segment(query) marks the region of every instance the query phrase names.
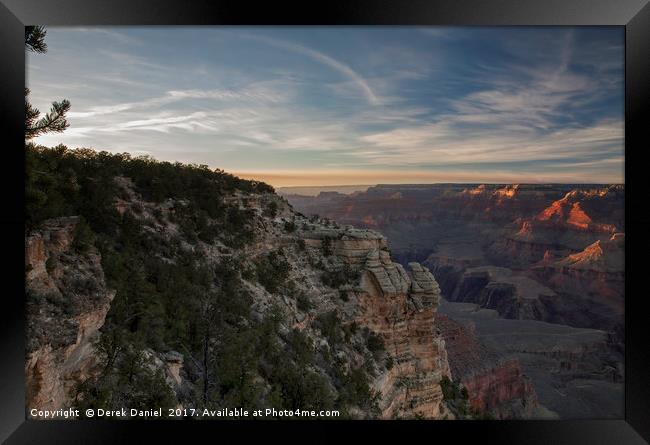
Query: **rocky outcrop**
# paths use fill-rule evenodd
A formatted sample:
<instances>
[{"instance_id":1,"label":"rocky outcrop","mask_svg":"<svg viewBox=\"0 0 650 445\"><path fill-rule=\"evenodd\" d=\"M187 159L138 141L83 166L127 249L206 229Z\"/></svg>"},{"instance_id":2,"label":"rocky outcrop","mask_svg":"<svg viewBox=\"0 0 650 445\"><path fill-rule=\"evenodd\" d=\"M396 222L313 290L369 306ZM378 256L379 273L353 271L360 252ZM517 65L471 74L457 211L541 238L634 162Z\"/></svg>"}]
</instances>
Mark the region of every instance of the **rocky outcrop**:
<instances>
[{"instance_id":1,"label":"rocky outcrop","mask_svg":"<svg viewBox=\"0 0 650 445\"><path fill-rule=\"evenodd\" d=\"M27 235L25 256L26 260L27 353L25 369L26 379L26 407L41 409L57 409L65 406L76 383L83 381L96 373L97 357L94 351L93 342L102 326L114 295L106 286L99 253L92 247L81 248L75 245L75 234L80 221L77 217L47 220L40 229Z\"/></svg>"},{"instance_id":2,"label":"rocky outcrop","mask_svg":"<svg viewBox=\"0 0 650 445\"><path fill-rule=\"evenodd\" d=\"M426 418L439 418L441 413L442 393L439 380L449 372L444 344L434 328L434 319L439 297L439 288L429 271L416 263L410 263L408 272L400 265L391 261L388 251L384 249L381 241L377 240L375 247L367 252L359 285L353 293L358 305L354 321L383 337L386 349L392 355L395 365L375 380L374 388L382 394L380 401L381 417L385 418L422 416ZM358 251L353 249L353 259Z\"/></svg>"},{"instance_id":3,"label":"rocky outcrop","mask_svg":"<svg viewBox=\"0 0 650 445\"><path fill-rule=\"evenodd\" d=\"M190 201L169 199L161 203L147 202L127 178L116 178L117 185L126 191L116 201L117 212L140 220L143 234L155 234L160 243L171 241L210 269L233 257L241 267L241 286L251 298L251 320L263 321L273 307L287 316L287 324L277 328L279 346L286 345L291 326L297 328L314 346L315 360L307 365L331 391L347 391L340 378L360 370L376 392L380 418L408 417L443 418L447 410L441 386L442 377L459 377L470 393L471 407L503 417L519 416L535 404L534 394L517 360L501 358L476 345L463 349L460 333L445 340L443 321L436 318L442 290L434 276L447 266L455 275L444 280L444 289L454 290L459 300L476 302L512 318L537 317L538 301L558 296L529 276L503 268L478 266L484 264L483 250L493 238L475 229L474 239L463 239L463 250L451 241L436 253L438 261L433 271L402 256L403 264L394 261L385 236L372 230L341 227L335 222L297 215L285 201L270 193L227 193L220 198L229 210L246 210L237 224L250 226L251 242L241 247L225 243L226 238L191 238L178 215L189 208ZM65 406L76 384L97 375L98 357L92 344L103 324L114 294L106 288L99 254L92 244L75 241L82 222L74 217L48 221L26 237L26 271L30 343L26 366L29 407L54 409ZM388 191L381 189L369 192L367 204L390 201L396 210L364 219L380 226L396 220L419 226L453 231L455 222L468 218L488 224L505 221L509 206L515 205L517 212L529 214L529 204L522 197L532 192L525 187L486 187L450 195L447 189L436 195L440 203L451 206L456 198L463 204L451 212L451 217L436 219L442 209L417 206L423 192L419 187ZM191 397L201 377L194 353L163 352L177 345L151 345L144 351L152 370L161 371L166 383L175 391L178 403L198 403ZM568 265L558 262L567 255L544 255L545 264L583 271L587 269L574 265L597 260L600 243ZM369 418L377 414L360 396L349 406L352 417ZM262 284L263 272L284 277L278 286ZM371 350L370 331L382 338L384 348ZM576 210L569 218L575 226L583 215ZM332 326L324 323L325 314L334 314ZM347 336L344 342L333 333L337 329ZM268 263L277 261L281 267L264 269ZM160 262L171 265L177 258L172 256ZM346 215L353 217L355 208L345 208ZM256 378L265 386L263 369ZM588 205L577 210L591 215ZM348 197L331 196L332 203ZM366 329L356 331L350 328L353 324ZM566 355L564 362L571 363L574 357ZM530 236L524 229L518 236Z\"/></svg>"},{"instance_id":4,"label":"rocky outcrop","mask_svg":"<svg viewBox=\"0 0 650 445\"><path fill-rule=\"evenodd\" d=\"M386 250L373 249L367 255L364 269L367 273L367 282L364 283L365 289L370 289L378 291L381 296L385 297L395 295L404 295L408 292L411 285L411 281L402 266L391 261L389 254Z\"/></svg>"},{"instance_id":5,"label":"rocky outcrop","mask_svg":"<svg viewBox=\"0 0 650 445\"><path fill-rule=\"evenodd\" d=\"M322 248L328 244L332 254L336 255L352 266L360 266L367 263L366 261L371 252L376 252L376 260L379 261L380 255L384 255L384 261L387 254L387 239L381 234L373 230L362 229L358 229L348 226L343 228L331 227L325 227L321 225L310 223L311 224L304 223L307 225L305 235L305 241L308 246Z\"/></svg>"},{"instance_id":6,"label":"rocky outcrop","mask_svg":"<svg viewBox=\"0 0 650 445\"><path fill-rule=\"evenodd\" d=\"M485 245L495 265L524 267L541 260L547 251L556 252L561 256L578 252L599 238L605 239L615 232L622 232L624 227L624 186L553 184L544 185L524 184L507 185L434 184L430 185L380 185L352 195L337 195L335 199L331 197L286 196L304 214L317 213L343 224L371 227L380 231L390 239L393 250L403 258L405 253L428 248L428 253L436 253L442 242L464 243L476 241L476 245Z\"/></svg>"},{"instance_id":7,"label":"rocky outcrop","mask_svg":"<svg viewBox=\"0 0 650 445\"><path fill-rule=\"evenodd\" d=\"M381 395L379 405L382 418L422 416L426 418L440 418L443 410L443 397L440 381L442 376L450 374L444 342L435 328L434 319L440 296L440 289L430 271L418 263L408 263L408 270L401 265L392 261L385 238L376 231L347 228L340 229L330 228L314 228L304 234L307 245L323 249L323 242L329 243L333 253L358 272L360 277L358 284L350 294L356 306L350 321L368 328L383 338L386 349L393 359L394 366L376 378L373 386Z\"/></svg>"},{"instance_id":8,"label":"rocky outcrop","mask_svg":"<svg viewBox=\"0 0 650 445\"><path fill-rule=\"evenodd\" d=\"M183 355L175 351L169 351L166 353L159 353L150 349L146 349L143 353L143 360L147 363L150 370L154 372L160 370L163 374L166 382L169 387L173 389L179 389L184 383L181 373L183 367L184 359Z\"/></svg>"}]
</instances>

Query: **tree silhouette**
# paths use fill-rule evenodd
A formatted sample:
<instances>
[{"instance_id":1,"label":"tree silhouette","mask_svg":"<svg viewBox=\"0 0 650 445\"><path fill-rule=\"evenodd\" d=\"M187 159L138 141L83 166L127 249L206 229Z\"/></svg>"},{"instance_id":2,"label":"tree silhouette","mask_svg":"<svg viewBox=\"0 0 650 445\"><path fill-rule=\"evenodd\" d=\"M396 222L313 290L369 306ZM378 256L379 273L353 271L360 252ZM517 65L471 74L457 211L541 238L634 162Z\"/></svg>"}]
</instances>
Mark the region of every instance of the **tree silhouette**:
<instances>
[{"instance_id":1,"label":"tree silhouette","mask_svg":"<svg viewBox=\"0 0 650 445\"><path fill-rule=\"evenodd\" d=\"M36 108L32 106L28 99L29 89L25 87L25 138L28 140L48 132L61 132L68 128L69 124L66 119L66 114L70 108L70 102L65 99L60 102L53 102L49 113L39 119L40 111ZM25 29L25 45L27 50L36 53L44 53L48 50L45 41L46 29L42 26L27 26Z\"/></svg>"},{"instance_id":2,"label":"tree silhouette","mask_svg":"<svg viewBox=\"0 0 650 445\"><path fill-rule=\"evenodd\" d=\"M46 29L42 26L25 26L25 44L28 50L38 53L45 53L47 50L47 46L44 40L46 33Z\"/></svg>"}]
</instances>

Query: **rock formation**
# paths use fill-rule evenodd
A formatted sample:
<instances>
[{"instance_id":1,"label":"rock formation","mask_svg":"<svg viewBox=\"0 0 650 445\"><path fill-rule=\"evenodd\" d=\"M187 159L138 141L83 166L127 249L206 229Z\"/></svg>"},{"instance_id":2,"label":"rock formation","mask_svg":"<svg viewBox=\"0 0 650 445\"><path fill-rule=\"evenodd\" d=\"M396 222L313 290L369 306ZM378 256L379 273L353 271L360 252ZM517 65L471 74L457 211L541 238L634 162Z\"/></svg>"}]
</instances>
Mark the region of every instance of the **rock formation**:
<instances>
[{"instance_id":1,"label":"rock formation","mask_svg":"<svg viewBox=\"0 0 650 445\"><path fill-rule=\"evenodd\" d=\"M76 383L83 381L96 373L97 358L92 344L103 324L115 293L106 287L100 257L96 249L91 248L81 253L74 244L79 217L50 219L38 230L31 233L26 240L26 269L27 321L26 394L28 408L45 409L57 409L65 406Z\"/></svg>"},{"instance_id":2,"label":"rock formation","mask_svg":"<svg viewBox=\"0 0 650 445\"><path fill-rule=\"evenodd\" d=\"M320 248L324 238L331 239L334 252L360 271L361 277L352 294L357 304L352 321L382 336L387 350L393 358L396 365L375 380L373 387L382 394L380 401L381 417L385 418L421 416L425 418L441 418L443 396L440 384L441 376L450 374L444 342L437 332L434 319L440 295L439 287L429 271L417 263L410 263L408 272L399 264L391 261L384 237L379 233L367 230L314 231L306 235L309 244Z\"/></svg>"}]
</instances>

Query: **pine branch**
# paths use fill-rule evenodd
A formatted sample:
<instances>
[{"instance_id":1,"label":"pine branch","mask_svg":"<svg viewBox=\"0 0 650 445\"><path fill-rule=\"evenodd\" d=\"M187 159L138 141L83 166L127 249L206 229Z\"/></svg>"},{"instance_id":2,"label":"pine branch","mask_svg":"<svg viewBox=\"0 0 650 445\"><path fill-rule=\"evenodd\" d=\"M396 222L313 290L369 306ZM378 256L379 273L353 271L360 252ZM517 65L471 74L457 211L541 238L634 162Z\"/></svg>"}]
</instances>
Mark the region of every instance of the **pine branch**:
<instances>
[{"instance_id":1,"label":"pine branch","mask_svg":"<svg viewBox=\"0 0 650 445\"><path fill-rule=\"evenodd\" d=\"M50 112L35 123L33 122L39 114L38 110L34 108L26 101L26 126L25 133L26 139L31 139L44 133L49 132L61 132L68 128L69 124L66 119L65 114L70 110L70 102L65 99L60 102L53 102Z\"/></svg>"},{"instance_id":2,"label":"pine branch","mask_svg":"<svg viewBox=\"0 0 650 445\"><path fill-rule=\"evenodd\" d=\"M25 26L25 42L26 48L30 51L38 53L45 53L47 50L47 45L44 40L45 39L46 31L43 26Z\"/></svg>"}]
</instances>

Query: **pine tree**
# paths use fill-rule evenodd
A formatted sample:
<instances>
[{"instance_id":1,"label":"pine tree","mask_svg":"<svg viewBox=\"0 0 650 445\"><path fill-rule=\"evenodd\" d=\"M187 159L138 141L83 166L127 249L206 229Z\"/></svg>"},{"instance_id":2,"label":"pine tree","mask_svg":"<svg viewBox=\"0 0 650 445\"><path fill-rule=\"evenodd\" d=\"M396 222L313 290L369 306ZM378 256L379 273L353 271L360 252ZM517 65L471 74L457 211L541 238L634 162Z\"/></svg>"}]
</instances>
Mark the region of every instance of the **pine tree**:
<instances>
[{"instance_id":1,"label":"pine tree","mask_svg":"<svg viewBox=\"0 0 650 445\"><path fill-rule=\"evenodd\" d=\"M68 128L69 124L66 119L66 114L70 108L70 102L65 99L60 102L53 102L50 112L43 117L39 119L40 111L36 108L32 106L28 99L29 89L25 87L25 138L28 140L48 132L61 132ZM48 50L45 41L46 29L42 26L27 26L25 29L25 45L27 50L36 53L44 53Z\"/></svg>"},{"instance_id":2,"label":"pine tree","mask_svg":"<svg viewBox=\"0 0 650 445\"><path fill-rule=\"evenodd\" d=\"M42 26L25 26L25 44L28 50L38 53L45 53L47 50L47 46L44 40L46 33L46 29Z\"/></svg>"}]
</instances>

